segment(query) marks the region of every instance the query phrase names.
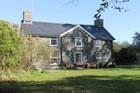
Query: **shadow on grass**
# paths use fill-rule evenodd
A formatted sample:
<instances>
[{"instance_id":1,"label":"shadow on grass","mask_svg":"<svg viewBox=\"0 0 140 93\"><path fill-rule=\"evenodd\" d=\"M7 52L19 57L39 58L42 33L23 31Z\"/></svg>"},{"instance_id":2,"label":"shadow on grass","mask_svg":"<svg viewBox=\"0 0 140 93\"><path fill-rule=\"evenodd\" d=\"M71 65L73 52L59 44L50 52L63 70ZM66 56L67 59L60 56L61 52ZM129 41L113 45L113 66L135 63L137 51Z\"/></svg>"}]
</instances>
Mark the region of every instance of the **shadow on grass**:
<instances>
[{"instance_id":1,"label":"shadow on grass","mask_svg":"<svg viewBox=\"0 0 140 93\"><path fill-rule=\"evenodd\" d=\"M140 65L120 65L116 67L119 68L126 69L124 68L129 69L140 69Z\"/></svg>"},{"instance_id":2,"label":"shadow on grass","mask_svg":"<svg viewBox=\"0 0 140 93\"><path fill-rule=\"evenodd\" d=\"M48 81L38 82L30 81L22 82L10 81L6 81L0 82L0 93L140 93L140 81L139 79L140 77L126 75L124 76L116 76L118 77L110 76L97 76L92 75L88 76L84 76L74 77L65 78L61 80L53 81Z\"/></svg>"}]
</instances>

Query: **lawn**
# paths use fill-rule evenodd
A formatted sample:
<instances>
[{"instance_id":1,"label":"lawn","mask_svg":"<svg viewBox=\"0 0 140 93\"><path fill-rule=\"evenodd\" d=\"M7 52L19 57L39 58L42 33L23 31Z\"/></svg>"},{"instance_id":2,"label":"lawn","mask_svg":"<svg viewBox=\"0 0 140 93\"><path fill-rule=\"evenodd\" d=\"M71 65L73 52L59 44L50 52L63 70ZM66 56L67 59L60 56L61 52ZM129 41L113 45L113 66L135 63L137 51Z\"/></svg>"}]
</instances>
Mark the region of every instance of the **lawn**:
<instances>
[{"instance_id":1,"label":"lawn","mask_svg":"<svg viewBox=\"0 0 140 93\"><path fill-rule=\"evenodd\" d=\"M43 73L37 72L38 71L22 72L8 73L0 71L0 93L140 93L140 68L113 68L111 69L100 69L80 70L59 70L47 71Z\"/></svg>"}]
</instances>

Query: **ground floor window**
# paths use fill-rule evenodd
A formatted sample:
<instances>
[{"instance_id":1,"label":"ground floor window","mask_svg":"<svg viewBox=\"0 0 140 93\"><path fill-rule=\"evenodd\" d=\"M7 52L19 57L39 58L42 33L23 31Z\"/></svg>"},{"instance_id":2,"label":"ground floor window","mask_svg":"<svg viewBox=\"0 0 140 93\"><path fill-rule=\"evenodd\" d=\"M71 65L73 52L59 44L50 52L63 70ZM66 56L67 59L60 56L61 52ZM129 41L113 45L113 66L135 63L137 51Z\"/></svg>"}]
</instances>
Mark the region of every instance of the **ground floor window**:
<instances>
[{"instance_id":1,"label":"ground floor window","mask_svg":"<svg viewBox=\"0 0 140 93\"><path fill-rule=\"evenodd\" d=\"M103 58L103 53L101 52L96 52L96 61L98 62L102 62Z\"/></svg>"},{"instance_id":2,"label":"ground floor window","mask_svg":"<svg viewBox=\"0 0 140 93\"><path fill-rule=\"evenodd\" d=\"M50 64L56 64L57 66L58 62L58 58L50 58Z\"/></svg>"},{"instance_id":3,"label":"ground floor window","mask_svg":"<svg viewBox=\"0 0 140 93\"><path fill-rule=\"evenodd\" d=\"M52 51L50 55L50 64L58 64L58 58L59 52L57 51Z\"/></svg>"},{"instance_id":4,"label":"ground floor window","mask_svg":"<svg viewBox=\"0 0 140 93\"><path fill-rule=\"evenodd\" d=\"M75 52L74 57L74 63L79 64L83 63L82 62L82 52Z\"/></svg>"}]
</instances>

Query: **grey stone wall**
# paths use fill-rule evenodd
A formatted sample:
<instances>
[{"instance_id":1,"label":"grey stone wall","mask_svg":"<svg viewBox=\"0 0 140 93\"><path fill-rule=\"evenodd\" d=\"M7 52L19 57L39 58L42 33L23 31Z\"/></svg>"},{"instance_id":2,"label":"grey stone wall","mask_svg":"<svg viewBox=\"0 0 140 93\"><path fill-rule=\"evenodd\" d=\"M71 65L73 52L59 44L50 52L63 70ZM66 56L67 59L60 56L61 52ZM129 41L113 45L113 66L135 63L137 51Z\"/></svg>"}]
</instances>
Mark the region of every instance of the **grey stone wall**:
<instances>
[{"instance_id":1,"label":"grey stone wall","mask_svg":"<svg viewBox=\"0 0 140 93\"><path fill-rule=\"evenodd\" d=\"M63 36L62 37L62 61L65 63L74 63L74 53L77 52L82 52L82 59L83 63L87 62L92 63L90 62L95 63L97 63L96 56L96 52L102 52L102 62L108 62L112 60L112 41L106 40L102 40L102 47L98 49L95 46L95 42L96 40L91 36L84 31L81 30L83 29L77 29L79 28L75 29L74 31L68 33ZM76 47L75 44L75 37L82 37L83 44L82 47Z\"/></svg>"},{"instance_id":2,"label":"grey stone wall","mask_svg":"<svg viewBox=\"0 0 140 93\"><path fill-rule=\"evenodd\" d=\"M82 52L82 59L83 63L87 63L85 62L92 63L98 63L98 61L96 59L96 52L102 52L102 62L111 62L112 60L112 41L110 40L102 40L102 46L100 48L96 48L95 41L96 43L96 39L91 36L87 33L81 29L80 28L76 28L75 30L68 33L61 37L57 37L58 39L58 46L50 46L52 50L57 51L58 53L58 61L59 65L62 61L62 63L74 63L74 56L75 52ZM75 44L75 37L82 37L82 47L76 47ZM36 40L36 42L41 40L43 42L48 42L48 46L50 41L48 40L52 37L34 37Z\"/></svg>"}]
</instances>

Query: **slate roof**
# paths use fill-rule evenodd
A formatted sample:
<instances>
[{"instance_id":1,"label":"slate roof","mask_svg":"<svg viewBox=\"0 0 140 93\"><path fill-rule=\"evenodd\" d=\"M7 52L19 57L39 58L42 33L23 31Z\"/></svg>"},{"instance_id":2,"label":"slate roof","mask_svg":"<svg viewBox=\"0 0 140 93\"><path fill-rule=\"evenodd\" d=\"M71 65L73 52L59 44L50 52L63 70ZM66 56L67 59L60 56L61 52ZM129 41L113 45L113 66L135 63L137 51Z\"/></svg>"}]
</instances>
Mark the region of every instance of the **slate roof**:
<instances>
[{"instance_id":1,"label":"slate roof","mask_svg":"<svg viewBox=\"0 0 140 93\"><path fill-rule=\"evenodd\" d=\"M65 32L74 27L78 25L72 24L65 24L55 23L39 22L32 22L32 24L24 24L22 25L22 29L25 31L27 31L34 36L60 36L60 33L61 35L64 31ZM79 25L82 27L97 39L110 40L115 40L113 36L103 27L96 27L93 25Z\"/></svg>"}]
</instances>

